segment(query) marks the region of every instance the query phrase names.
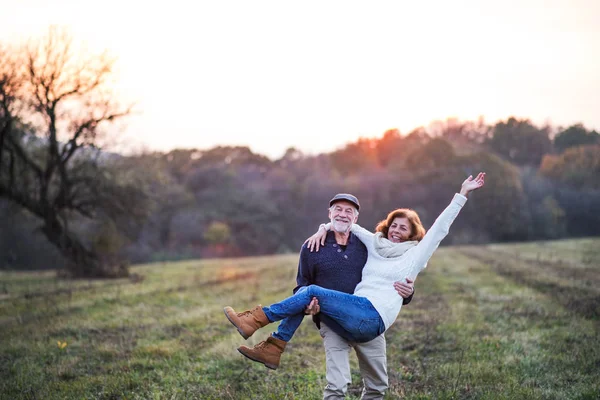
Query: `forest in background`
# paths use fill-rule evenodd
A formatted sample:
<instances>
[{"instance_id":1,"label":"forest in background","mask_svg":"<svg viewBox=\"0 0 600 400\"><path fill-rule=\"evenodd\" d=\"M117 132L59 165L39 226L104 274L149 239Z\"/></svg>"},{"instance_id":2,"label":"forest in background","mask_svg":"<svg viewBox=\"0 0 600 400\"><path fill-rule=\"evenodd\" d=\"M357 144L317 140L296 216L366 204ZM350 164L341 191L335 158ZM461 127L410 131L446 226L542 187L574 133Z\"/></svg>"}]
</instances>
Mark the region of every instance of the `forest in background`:
<instances>
[{"instance_id":1,"label":"forest in background","mask_svg":"<svg viewBox=\"0 0 600 400\"><path fill-rule=\"evenodd\" d=\"M132 114L133 104L125 104L110 90L115 60L106 53L93 54L61 27L50 27L46 36L16 45L0 44L0 269L59 269L61 276L77 278L125 277L130 264L198 258L249 256L297 252L305 239L327 218L328 201L338 192L354 193L361 201L360 224L371 229L390 211L401 206L416 209L427 228L444 208L467 175L483 171L487 173L486 189L474 194L444 244L470 244L590 236L600 234L600 135L579 123L566 128L548 125L537 126L525 117L490 123L452 119L437 121L404 134L393 128L378 138L362 138L325 154L309 155L290 147L280 159L272 160L245 147L236 146L124 155L108 151L118 138L105 129Z\"/></svg>"},{"instance_id":2,"label":"forest in background","mask_svg":"<svg viewBox=\"0 0 600 400\"><path fill-rule=\"evenodd\" d=\"M68 227L85 246L100 254L136 263L198 258L260 255L297 252L303 242L327 217L328 200L337 192L355 193L361 203L360 224L371 229L393 209L406 206L418 211L426 227L430 226L468 175L483 171L487 173L486 188L473 194L443 244L467 244L539 240L600 235L600 134L579 124L568 127L537 126L527 119L510 118L492 125L479 121L441 120L403 135L393 128L378 138L362 139L325 154L307 155L291 147L280 159L272 160L245 147L217 147L209 149L184 149L127 156L104 152L94 156L111 174L111 179L125 180L135 187L143 213L129 212L115 218L101 210L91 218L81 215L71 215ZM13 201L0 198L0 264L3 269L42 269L63 267L65 262L61 254L42 233L40 219ZM40 139L23 127L21 136L28 147L40 146Z\"/></svg>"}]
</instances>

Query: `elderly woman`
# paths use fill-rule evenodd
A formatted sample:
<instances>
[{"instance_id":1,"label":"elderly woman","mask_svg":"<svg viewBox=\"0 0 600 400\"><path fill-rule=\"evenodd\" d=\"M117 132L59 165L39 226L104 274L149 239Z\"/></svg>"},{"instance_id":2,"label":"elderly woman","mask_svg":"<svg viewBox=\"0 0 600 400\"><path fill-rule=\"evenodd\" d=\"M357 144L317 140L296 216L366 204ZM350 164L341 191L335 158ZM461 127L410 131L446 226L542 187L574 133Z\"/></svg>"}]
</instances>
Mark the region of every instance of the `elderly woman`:
<instances>
[{"instance_id":1,"label":"elderly woman","mask_svg":"<svg viewBox=\"0 0 600 400\"><path fill-rule=\"evenodd\" d=\"M426 266L433 253L448 233L451 225L466 202L468 194L484 185L485 173L479 173L475 179L471 175L462 183L460 192L455 194L449 206L441 213L427 233L415 211L408 209L400 209L392 211L387 218L379 223L374 234L356 224L352 224L351 231L367 246L368 258L362 273L362 280L356 287L353 295L312 285L300 289L294 295L267 307L258 306L251 310L238 313L230 307L225 307L224 312L228 319L246 340L258 329L271 323L298 314L304 314L306 305L316 298L321 312L339 324L344 330L341 334L347 341L364 342L370 341L387 330L396 319L402 306L402 298L398 296L392 282L414 279ZM258 344L253 348L242 346L238 349L243 355L272 369L276 369L287 342L271 336L267 340ZM331 223L319 226L319 231L308 239L308 245L312 248L322 243Z\"/></svg>"}]
</instances>

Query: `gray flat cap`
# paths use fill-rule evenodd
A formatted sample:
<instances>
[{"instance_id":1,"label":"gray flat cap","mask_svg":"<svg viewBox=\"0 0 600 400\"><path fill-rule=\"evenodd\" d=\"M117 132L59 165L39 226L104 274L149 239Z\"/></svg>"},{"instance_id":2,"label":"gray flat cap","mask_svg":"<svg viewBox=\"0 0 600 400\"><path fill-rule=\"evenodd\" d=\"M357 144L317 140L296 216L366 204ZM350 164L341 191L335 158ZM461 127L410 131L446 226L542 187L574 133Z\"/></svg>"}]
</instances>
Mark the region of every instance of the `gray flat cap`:
<instances>
[{"instance_id":1,"label":"gray flat cap","mask_svg":"<svg viewBox=\"0 0 600 400\"><path fill-rule=\"evenodd\" d=\"M355 206L358 211L360 207L358 199L353 195L345 193L339 193L334 196L330 201L330 208L335 202L342 201L347 201L355 205Z\"/></svg>"}]
</instances>

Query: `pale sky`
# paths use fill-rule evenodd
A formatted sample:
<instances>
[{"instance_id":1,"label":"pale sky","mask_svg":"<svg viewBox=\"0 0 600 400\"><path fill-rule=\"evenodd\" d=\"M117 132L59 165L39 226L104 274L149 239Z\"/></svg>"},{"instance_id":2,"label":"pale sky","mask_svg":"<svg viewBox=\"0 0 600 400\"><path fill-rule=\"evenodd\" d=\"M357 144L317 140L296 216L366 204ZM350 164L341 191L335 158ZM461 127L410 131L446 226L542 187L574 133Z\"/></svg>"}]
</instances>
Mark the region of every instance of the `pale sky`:
<instances>
[{"instance_id":1,"label":"pale sky","mask_svg":"<svg viewBox=\"0 0 600 400\"><path fill-rule=\"evenodd\" d=\"M219 145L243 145L272 158L279 158L291 145L309 154L331 151L362 137L380 137L386 129L397 128L404 133L435 120L450 117L473 121L482 115L489 124L513 116L530 118L534 123L566 126L580 121L589 128L600 130L600 0L552 0L326 1L159 1L154 4L140 1L0 0L0 41L12 42L45 34L52 23L68 27L76 39L86 41L91 49L106 50L118 58L117 89L123 99L136 101L140 114L128 119L125 136L151 150L168 150L179 147L204 149Z\"/></svg>"}]
</instances>

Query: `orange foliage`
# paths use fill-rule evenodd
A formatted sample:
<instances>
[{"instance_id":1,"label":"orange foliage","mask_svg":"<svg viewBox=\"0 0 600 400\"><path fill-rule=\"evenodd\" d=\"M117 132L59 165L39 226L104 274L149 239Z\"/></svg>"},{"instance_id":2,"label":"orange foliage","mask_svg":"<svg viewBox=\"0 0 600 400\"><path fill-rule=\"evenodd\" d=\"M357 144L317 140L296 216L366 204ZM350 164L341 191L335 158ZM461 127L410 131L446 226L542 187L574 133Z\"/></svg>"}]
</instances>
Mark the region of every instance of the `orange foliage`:
<instances>
[{"instance_id":1,"label":"orange foliage","mask_svg":"<svg viewBox=\"0 0 600 400\"><path fill-rule=\"evenodd\" d=\"M540 169L540 173L549 178L557 180L579 189L600 189L600 145L584 145L570 148L560 155L547 155L543 158Z\"/></svg>"}]
</instances>

